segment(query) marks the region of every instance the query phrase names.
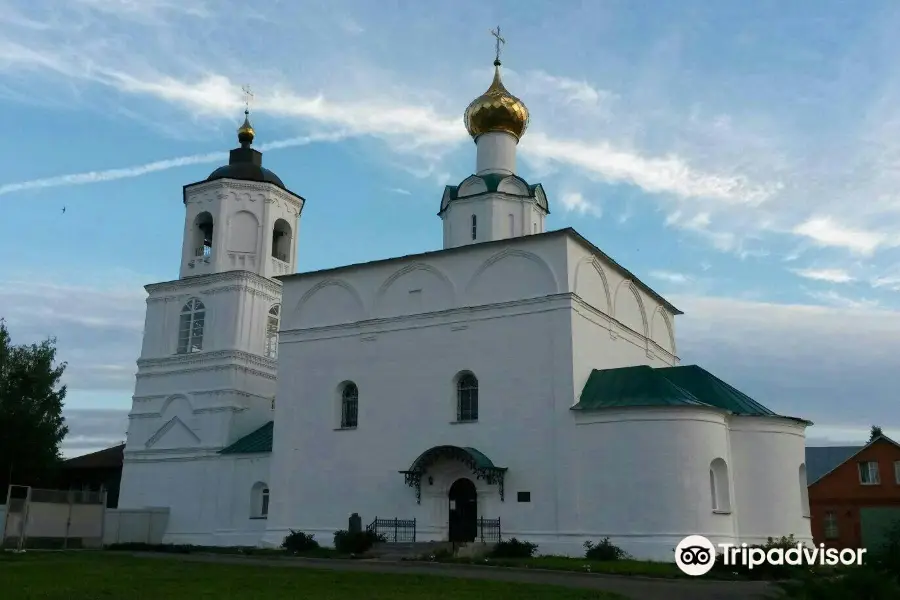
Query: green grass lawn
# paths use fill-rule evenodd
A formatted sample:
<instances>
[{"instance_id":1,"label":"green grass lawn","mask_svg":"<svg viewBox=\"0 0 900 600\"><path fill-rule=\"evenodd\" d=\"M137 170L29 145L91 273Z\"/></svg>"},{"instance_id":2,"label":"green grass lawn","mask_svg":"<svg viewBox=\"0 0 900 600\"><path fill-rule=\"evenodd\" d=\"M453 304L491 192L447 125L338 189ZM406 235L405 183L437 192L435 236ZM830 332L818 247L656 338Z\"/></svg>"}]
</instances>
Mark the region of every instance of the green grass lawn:
<instances>
[{"instance_id":1,"label":"green grass lawn","mask_svg":"<svg viewBox=\"0 0 900 600\"><path fill-rule=\"evenodd\" d=\"M152 559L97 552L33 552L22 555L0 554L0 589L4 598L12 600L129 600L133 599L196 600L269 600L276 598L314 598L318 600L462 600L490 598L494 600L621 600L620 596L585 590L417 575L378 574L315 570L306 568L185 562L175 559Z\"/></svg>"},{"instance_id":2,"label":"green grass lawn","mask_svg":"<svg viewBox=\"0 0 900 600\"><path fill-rule=\"evenodd\" d=\"M674 563L631 560L626 559L615 561L600 561L560 556L537 556L539 557L516 559L490 558L471 559L467 558L439 558L438 562L450 562L458 564L467 564L506 567L541 569L598 574L639 576L661 578L687 578ZM731 579L724 576L720 578Z\"/></svg>"}]
</instances>

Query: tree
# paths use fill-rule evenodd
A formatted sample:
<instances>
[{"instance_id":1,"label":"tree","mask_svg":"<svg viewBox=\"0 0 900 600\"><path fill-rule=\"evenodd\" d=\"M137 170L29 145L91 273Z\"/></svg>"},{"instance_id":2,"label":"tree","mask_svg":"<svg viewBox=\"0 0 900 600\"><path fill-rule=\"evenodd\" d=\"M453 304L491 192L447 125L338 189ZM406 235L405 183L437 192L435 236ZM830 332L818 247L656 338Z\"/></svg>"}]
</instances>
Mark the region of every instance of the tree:
<instances>
[{"instance_id":1,"label":"tree","mask_svg":"<svg viewBox=\"0 0 900 600\"><path fill-rule=\"evenodd\" d=\"M869 441L870 443L879 437L883 435L881 427L874 425L871 428Z\"/></svg>"},{"instance_id":2,"label":"tree","mask_svg":"<svg viewBox=\"0 0 900 600\"><path fill-rule=\"evenodd\" d=\"M32 485L51 475L54 468L61 459L59 447L68 430L62 415L63 401L66 395L66 386L58 385L67 364L56 362L56 341L53 337L38 344L13 346L4 320L0 318L0 486L0 502L5 502L6 489L10 483Z\"/></svg>"}]
</instances>

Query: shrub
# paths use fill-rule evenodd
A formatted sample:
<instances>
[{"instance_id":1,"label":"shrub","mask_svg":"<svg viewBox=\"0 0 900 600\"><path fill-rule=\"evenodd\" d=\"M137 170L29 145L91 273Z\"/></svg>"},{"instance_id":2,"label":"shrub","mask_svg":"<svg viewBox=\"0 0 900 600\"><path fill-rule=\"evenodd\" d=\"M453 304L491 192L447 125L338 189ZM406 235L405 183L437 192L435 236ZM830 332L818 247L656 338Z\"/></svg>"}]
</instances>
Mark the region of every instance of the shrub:
<instances>
[{"instance_id":1,"label":"shrub","mask_svg":"<svg viewBox=\"0 0 900 600\"><path fill-rule=\"evenodd\" d=\"M379 535L371 531L366 531L350 532L346 530L341 530L334 533L334 545L336 550L341 554L359 555L363 554L369 550L377 543L386 541L385 535Z\"/></svg>"},{"instance_id":2,"label":"shrub","mask_svg":"<svg viewBox=\"0 0 900 600\"><path fill-rule=\"evenodd\" d=\"M314 538L314 534L307 534L301 531L290 530L290 532L284 539L281 546L284 550L294 554L315 550L319 548L319 544Z\"/></svg>"},{"instance_id":3,"label":"shrub","mask_svg":"<svg viewBox=\"0 0 900 600\"><path fill-rule=\"evenodd\" d=\"M598 543L594 544L590 541L586 541L583 545L585 549L585 558L589 560L604 561L614 561L628 558L629 555L622 549L614 544L606 537Z\"/></svg>"},{"instance_id":4,"label":"shrub","mask_svg":"<svg viewBox=\"0 0 900 600\"><path fill-rule=\"evenodd\" d=\"M538 545L530 542L520 541L515 538L511 538L507 540L498 542L489 554L494 558L531 558L537 550Z\"/></svg>"},{"instance_id":5,"label":"shrub","mask_svg":"<svg viewBox=\"0 0 900 600\"><path fill-rule=\"evenodd\" d=\"M781 590L781 598L787 600L847 600L854 599L877 600L894 600L900 597L900 584L895 580L885 576L884 573L871 566L849 568L841 574L829 577L823 577L812 573L808 573L795 580L778 583Z\"/></svg>"}]
</instances>

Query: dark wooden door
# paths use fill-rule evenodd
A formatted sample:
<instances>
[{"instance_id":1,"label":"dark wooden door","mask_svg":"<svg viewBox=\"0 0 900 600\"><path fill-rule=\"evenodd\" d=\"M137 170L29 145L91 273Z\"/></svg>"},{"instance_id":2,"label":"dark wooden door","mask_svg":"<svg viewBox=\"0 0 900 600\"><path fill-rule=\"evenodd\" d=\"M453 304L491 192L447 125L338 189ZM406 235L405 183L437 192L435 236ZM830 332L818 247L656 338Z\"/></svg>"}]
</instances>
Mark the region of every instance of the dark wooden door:
<instances>
[{"instance_id":1,"label":"dark wooden door","mask_svg":"<svg viewBox=\"0 0 900 600\"><path fill-rule=\"evenodd\" d=\"M467 479L460 479L452 484L448 494L450 507L449 514L449 541L454 542L470 542L475 540L477 529L477 493L474 483Z\"/></svg>"}]
</instances>

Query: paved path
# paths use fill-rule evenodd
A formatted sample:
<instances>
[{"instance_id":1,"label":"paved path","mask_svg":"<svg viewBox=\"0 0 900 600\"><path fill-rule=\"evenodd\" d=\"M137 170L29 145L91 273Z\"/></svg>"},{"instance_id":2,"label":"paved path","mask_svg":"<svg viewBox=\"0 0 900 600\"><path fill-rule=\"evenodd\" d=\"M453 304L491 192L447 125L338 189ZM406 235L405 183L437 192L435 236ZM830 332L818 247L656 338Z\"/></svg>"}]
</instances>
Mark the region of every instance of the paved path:
<instances>
[{"instance_id":1,"label":"paved path","mask_svg":"<svg viewBox=\"0 0 900 600\"><path fill-rule=\"evenodd\" d=\"M186 561L305 568L354 572L427 575L524 583L553 585L618 593L633 600L761 600L769 597L775 587L765 582L733 582L729 581L660 579L632 576L619 576L530 569L437 563L409 562L393 562L368 560L285 558L260 558L213 554L131 553L135 556L158 559L174 559Z\"/></svg>"}]
</instances>

